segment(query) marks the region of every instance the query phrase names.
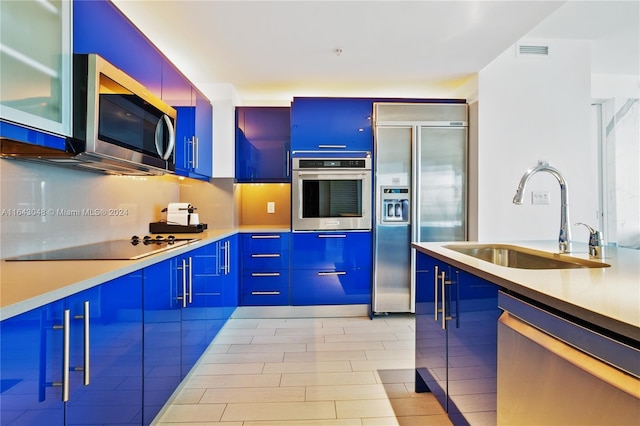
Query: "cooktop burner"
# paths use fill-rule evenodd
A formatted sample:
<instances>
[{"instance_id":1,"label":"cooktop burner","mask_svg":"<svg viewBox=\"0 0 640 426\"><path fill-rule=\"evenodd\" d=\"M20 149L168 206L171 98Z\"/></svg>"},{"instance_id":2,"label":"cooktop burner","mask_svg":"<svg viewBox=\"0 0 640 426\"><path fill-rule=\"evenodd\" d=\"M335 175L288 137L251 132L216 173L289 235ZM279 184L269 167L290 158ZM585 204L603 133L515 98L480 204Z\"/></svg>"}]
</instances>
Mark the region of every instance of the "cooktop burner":
<instances>
[{"instance_id":1,"label":"cooktop burner","mask_svg":"<svg viewBox=\"0 0 640 426\"><path fill-rule=\"evenodd\" d=\"M167 237L157 236L158 237L146 236L142 238L134 236L129 240L115 240L36 253L23 255L12 258L6 259L8 261L26 261L31 260L35 261L64 260L133 260L141 258L190 243L200 239L178 239L171 235Z\"/></svg>"}]
</instances>

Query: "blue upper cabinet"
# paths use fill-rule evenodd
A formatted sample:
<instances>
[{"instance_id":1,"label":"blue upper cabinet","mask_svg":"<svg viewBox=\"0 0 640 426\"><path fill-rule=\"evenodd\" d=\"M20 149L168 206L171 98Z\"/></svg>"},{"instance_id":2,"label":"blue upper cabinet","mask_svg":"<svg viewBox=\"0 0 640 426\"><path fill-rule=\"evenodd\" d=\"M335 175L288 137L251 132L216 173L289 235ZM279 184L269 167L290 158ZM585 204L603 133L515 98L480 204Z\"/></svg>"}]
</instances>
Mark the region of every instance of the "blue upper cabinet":
<instances>
[{"instance_id":1,"label":"blue upper cabinet","mask_svg":"<svg viewBox=\"0 0 640 426\"><path fill-rule=\"evenodd\" d=\"M64 139L60 137L41 137L35 132L21 128L22 125L63 136L71 135L71 39L71 5L69 1L53 0L47 2L27 1L0 1L0 37L3 47L0 52L0 120L0 133L2 137L58 149L64 149Z\"/></svg>"},{"instance_id":2,"label":"blue upper cabinet","mask_svg":"<svg viewBox=\"0 0 640 426\"><path fill-rule=\"evenodd\" d=\"M109 1L90 1L74 0L73 5L73 53L96 53L135 79L156 95L161 93L163 63L165 60L161 54L117 8Z\"/></svg>"},{"instance_id":3,"label":"blue upper cabinet","mask_svg":"<svg viewBox=\"0 0 640 426\"><path fill-rule=\"evenodd\" d=\"M178 115L176 123L176 172L181 175L206 180L212 176L213 114L211 105L208 99L194 87L190 83L172 64L167 61L163 65L161 98L170 105L176 108Z\"/></svg>"},{"instance_id":4,"label":"blue upper cabinet","mask_svg":"<svg viewBox=\"0 0 640 426\"><path fill-rule=\"evenodd\" d=\"M372 125L372 110L373 100L357 98L294 98L291 109L291 149L294 156L299 151L325 151L329 152L342 151L372 151L373 146Z\"/></svg>"},{"instance_id":5,"label":"blue upper cabinet","mask_svg":"<svg viewBox=\"0 0 640 426\"><path fill-rule=\"evenodd\" d=\"M96 53L129 75L179 111L176 126L176 172L184 176L207 179L213 175L212 165L213 119L212 107L208 99L194 87L156 47L109 1L92 1L74 0L74 38L73 47L74 53Z\"/></svg>"},{"instance_id":6,"label":"blue upper cabinet","mask_svg":"<svg viewBox=\"0 0 640 426\"><path fill-rule=\"evenodd\" d=\"M236 107L236 180L241 183L290 183L290 107Z\"/></svg>"}]
</instances>

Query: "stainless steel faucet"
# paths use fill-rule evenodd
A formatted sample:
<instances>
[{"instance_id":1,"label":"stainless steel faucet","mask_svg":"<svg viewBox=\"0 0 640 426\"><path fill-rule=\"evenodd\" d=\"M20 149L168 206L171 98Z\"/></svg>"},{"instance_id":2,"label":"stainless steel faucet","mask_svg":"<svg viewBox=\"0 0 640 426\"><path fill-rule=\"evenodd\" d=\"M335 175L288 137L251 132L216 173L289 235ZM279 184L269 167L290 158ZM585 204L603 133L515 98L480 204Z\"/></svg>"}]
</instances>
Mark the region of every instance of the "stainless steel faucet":
<instances>
[{"instance_id":1,"label":"stainless steel faucet","mask_svg":"<svg viewBox=\"0 0 640 426\"><path fill-rule=\"evenodd\" d=\"M580 222L575 225L583 225L588 229L589 233L589 239L588 243L589 249L589 256L593 258L604 258L603 246L602 241L602 235L600 231L596 230L587 224Z\"/></svg>"},{"instance_id":2,"label":"stainless steel faucet","mask_svg":"<svg viewBox=\"0 0 640 426\"><path fill-rule=\"evenodd\" d=\"M558 244L560 253L569 253L571 249L571 241L569 222L568 193L566 178L556 169L550 166L547 162L539 161L538 165L527 170L522 177L519 183L516 194L513 200L513 204L522 205L524 197L525 187L529 179L535 174L542 171L552 174L558 181L560 185L561 197L560 227Z\"/></svg>"}]
</instances>

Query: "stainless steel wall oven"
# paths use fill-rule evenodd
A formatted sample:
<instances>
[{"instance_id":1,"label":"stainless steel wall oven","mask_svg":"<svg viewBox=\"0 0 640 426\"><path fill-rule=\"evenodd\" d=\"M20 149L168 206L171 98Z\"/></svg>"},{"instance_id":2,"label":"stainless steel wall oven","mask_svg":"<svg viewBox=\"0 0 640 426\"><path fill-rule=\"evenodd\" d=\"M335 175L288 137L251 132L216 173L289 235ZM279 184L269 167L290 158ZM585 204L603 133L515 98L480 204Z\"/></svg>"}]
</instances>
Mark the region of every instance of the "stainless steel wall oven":
<instances>
[{"instance_id":1,"label":"stainless steel wall oven","mask_svg":"<svg viewBox=\"0 0 640 426\"><path fill-rule=\"evenodd\" d=\"M371 158L293 158L292 189L292 227L294 231L331 230L371 230L371 202L372 198L371 189Z\"/></svg>"}]
</instances>

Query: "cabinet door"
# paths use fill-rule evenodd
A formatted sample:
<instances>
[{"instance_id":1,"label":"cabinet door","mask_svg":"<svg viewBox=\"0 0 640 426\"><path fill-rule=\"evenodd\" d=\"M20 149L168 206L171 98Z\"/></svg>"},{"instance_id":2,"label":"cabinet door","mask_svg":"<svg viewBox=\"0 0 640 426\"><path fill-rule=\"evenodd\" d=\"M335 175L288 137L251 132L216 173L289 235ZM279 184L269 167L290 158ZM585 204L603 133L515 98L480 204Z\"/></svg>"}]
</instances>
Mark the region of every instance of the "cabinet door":
<instances>
[{"instance_id":1,"label":"cabinet door","mask_svg":"<svg viewBox=\"0 0 640 426\"><path fill-rule=\"evenodd\" d=\"M73 53L96 53L135 79L157 96L161 96L163 62L166 60L150 41L109 1L73 1Z\"/></svg>"},{"instance_id":2,"label":"cabinet door","mask_svg":"<svg viewBox=\"0 0 640 426\"><path fill-rule=\"evenodd\" d=\"M446 411L447 403L446 385L448 372L447 357L447 340L448 336L446 330L442 323L441 298L442 287L441 282L442 264L427 256L417 251L415 276L416 288L416 305L415 309L416 321L416 340L415 344L416 392L432 392ZM448 268L444 268L445 274L451 273Z\"/></svg>"},{"instance_id":3,"label":"cabinet door","mask_svg":"<svg viewBox=\"0 0 640 426\"><path fill-rule=\"evenodd\" d=\"M157 414L177 387L182 379L181 356L181 322L182 300L178 299L178 284L174 273L177 260L173 258L157 263L148 267L143 270L144 364L143 424L149 424Z\"/></svg>"},{"instance_id":4,"label":"cabinet door","mask_svg":"<svg viewBox=\"0 0 640 426\"><path fill-rule=\"evenodd\" d=\"M356 151L372 151L373 143L371 118L373 103L372 99L344 98L294 98L291 111L291 151L307 150L320 151L324 150L329 151L351 150Z\"/></svg>"},{"instance_id":5,"label":"cabinet door","mask_svg":"<svg viewBox=\"0 0 640 426\"><path fill-rule=\"evenodd\" d=\"M372 245L370 232L323 232L315 233L293 233L291 260L292 269L308 269L341 270L361 268L371 268L371 253Z\"/></svg>"},{"instance_id":6,"label":"cabinet door","mask_svg":"<svg viewBox=\"0 0 640 426\"><path fill-rule=\"evenodd\" d=\"M240 282L240 267L239 253L240 247L238 234L236 234L222 241L221 244L222 259L223 301L224 317L225 321L231 316L239 304L240 298L239 292Z\"/></svg>"},{"instance_id":7,"label":"cabinet door","mask_svg":"<svg viewBox=\"0 0 640 426\"><path fill-rule=\"evenodd\" d=\"M449 417L456 423L464 418L471 424L481 423L496 424L497 396L497 322L501 312L497 304L498 286L461 270L457 277L459 289L455 308L451 314L455 318L448 323L448 377Z\"/></svg>"},{"instance_id":8,"label":"cabinet door","mask_svg":"<svg viewBox=\"0 0 640 426\"><path fill-rule=\"evenodd\" d=\"M290 107L236 107L236 180L242 183L265 182L290 182Z\"/></svg>"},{"instance_id":9,"label":"cabinet door","mask_svg":"<svg viewBox=\"0 0 640 426\"><path fill-rule=\"evenodd\" d=\"M0 420L2 425L41 425L52 424L59 425L64 424L64 404L62 400L62 388L63 354L63 321L64 301L58 301L0 322L1 343L0 350Z\"/></svg>"},{"instance_id":10,"label":"cabinet door","mask_svg":"<svg viewBox=\"0 0 640 426\"><path fill-rule=\"evenodd\" d=\"M292 283L291 290L292 305L331 305L362 304L371 303L371 275L369 269L331 269L329 270L293 270L291 278Z\"/></svg>"},{"instance_id":11,"label":"cabinet door","mask_svg":"<svg viewBox=\"0 0 640 426\"><path fill-rule=\"evenodd\" d=\"M113 280L101 285L71 296L66 301L66 308L70 310L71 319L70 372L71 379L70 395L66 411L66 424L129 424L141 422L142 392L142 275L140 271ZM86 318L88 313L88 325Z\"/></svg>"},{"instance_id":12,"label":"cabinet door","mask_svg":"<svg viewBox=\"0 0 640 426\"><path fill-rule=\"evenodd\" d=\"M71 39L71 1L51 0L47 2L27 1L0 1L0 37L3 47L0 51L0 110L1 118L57 134L69 136L71 132ZM6 129L2 127L2 135L16 139L15 135L5 134ZM44 145L60 149L56 142L54 145ZM17 139L26 142L33 142L28 139Z\"/></svg>"},{"instance_id":13,"label":"cabinet door","mask_svg":"<svg viewBox=\"0 0 640 426\"><path fill-rule=\"evenodd\" d=\"M213 176L213 115L212 106L210 102L204 95L194 88L196 113L195 120L195 134L196 138L195 161L194 173L203 178L207 179Z\"/></svg>"},{"instance_id":14,"label":"cabinet door","mask_svg":"<svg viewBox=\"0 0 640 426\"><path fill-rule=\"evenodd\" d=\"M195 97L196 106L186 107L176 107L178 114L176 129L176 170L178 174L199 179L209 179L212 175L212 166L213 162L212 155L212 107L208 100L201 95Z\"/></svg>"}]
</instances>

